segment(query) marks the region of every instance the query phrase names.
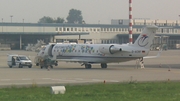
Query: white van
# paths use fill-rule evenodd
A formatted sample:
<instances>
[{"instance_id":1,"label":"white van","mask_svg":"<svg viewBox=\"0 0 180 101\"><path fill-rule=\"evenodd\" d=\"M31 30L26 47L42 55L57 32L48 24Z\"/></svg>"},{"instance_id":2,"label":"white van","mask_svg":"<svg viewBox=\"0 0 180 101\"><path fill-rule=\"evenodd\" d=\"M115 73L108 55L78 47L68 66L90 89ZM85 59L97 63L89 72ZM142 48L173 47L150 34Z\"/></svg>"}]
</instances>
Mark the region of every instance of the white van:
<instances>
[{"instance_id":1,"label":"white van","mask_svg":"<svg viewBox=\"0 0 180 101\"><path fill-rule=\"evenodd\" d=\"M23 68L23 66L28 66L30 69L32 66L32 62L27 56L23 55L8 55L8 56L7 60L8 58L7 63L10 68L15 67Z\"/></svg>"}]
</instances>

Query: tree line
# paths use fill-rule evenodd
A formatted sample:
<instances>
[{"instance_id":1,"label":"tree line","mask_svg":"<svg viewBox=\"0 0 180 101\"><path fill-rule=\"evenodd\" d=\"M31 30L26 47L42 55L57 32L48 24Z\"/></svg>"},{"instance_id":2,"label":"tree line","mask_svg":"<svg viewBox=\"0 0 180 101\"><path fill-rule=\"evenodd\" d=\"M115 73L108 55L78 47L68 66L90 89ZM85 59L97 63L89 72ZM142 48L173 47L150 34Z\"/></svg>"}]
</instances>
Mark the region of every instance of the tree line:
<instances>
[{"instance_id":1,"label":"tree line","mask_svg":"<svg viewBox=\"0 0 180 101\"><path fill-rule=\"evenodd\" d=\"M83 20L82 12L79 10L75 9L71 9L70 11L69 9L69 14L66 19L65 21L65 19L60 17L54 18L47 16L45 16L39 19L38 23L70 23L81 24L86 22Z\"/></svg>"}]
</instances>

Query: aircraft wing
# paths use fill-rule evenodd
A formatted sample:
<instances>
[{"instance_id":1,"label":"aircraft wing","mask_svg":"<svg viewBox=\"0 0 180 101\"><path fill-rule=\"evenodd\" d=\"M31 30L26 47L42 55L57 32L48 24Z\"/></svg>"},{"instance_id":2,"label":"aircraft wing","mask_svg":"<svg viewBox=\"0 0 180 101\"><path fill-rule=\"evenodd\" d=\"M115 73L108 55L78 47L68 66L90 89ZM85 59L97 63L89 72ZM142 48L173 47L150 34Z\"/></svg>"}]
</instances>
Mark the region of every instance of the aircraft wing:
<instances>
[{"instance_id":1,"label":"aircraft wing","mask_svg":"<svg viewBox=\"0 0 180 101\"><path fill-rule=\"evenodd\" d=\"M89 61L88 60L76 59L58 59L58 61L71 62L75 62L84 63L88 63Z\"/></svg>"},{"instance_id":2,"label":"aircraft wing","mask_svg":"<svg viewBox=\"0 0 180 101\"><path fill-rule=\"evenodd\" d=\"M105 59L101 59L89 58L79 58L81 59L73 58L75 59L71 58L73 59L57 59L57 61L71 62L85 63L102 63L107 61Z\"/></svg>"}]
</instances>

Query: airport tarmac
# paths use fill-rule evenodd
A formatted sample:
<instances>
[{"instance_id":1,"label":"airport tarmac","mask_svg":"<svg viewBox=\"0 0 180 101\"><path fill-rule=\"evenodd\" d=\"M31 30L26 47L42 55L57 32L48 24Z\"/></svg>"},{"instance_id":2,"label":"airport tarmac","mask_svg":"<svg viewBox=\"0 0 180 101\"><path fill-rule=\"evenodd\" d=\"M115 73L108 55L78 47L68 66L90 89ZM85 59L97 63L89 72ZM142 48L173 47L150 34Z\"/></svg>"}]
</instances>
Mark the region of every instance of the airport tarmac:
<instances>
[{"instance_id":1,"label":"airport tarmac","mask_svg":"<svg viewBox=\"0 0 180 101\"><path fill-rule=\"evenodd\" d=\"M7 64L7 54L9 53L25 55L30 56L33 62L35 57L37 53L36 52L24 51L0 51L0 87L18 85L20 86L31 85L37 84L35 85L55 85L72 84L91 83L102 82L102 84L105 80L107 83L116 82L126 82L135 81L139 82L146 81L180 81L180 50L170 50L166 51L162 51L161 56L158 58L148 59L144 59L145 68L143 69L137 69L136 62L135 60L133 61L121 63L114 63L108 64L108 68L106 69L102 69L101 70L100 65L96 64L92 65L92 69L86 69L78 63L73 63L59 62L57 67L53 67L55 68L49 70L45 69L40 69L40 67L35 66L34 64L32 68L25 67L23 68L9 68ZM151 51L149 55L151 56L156 55L157 55L158 51ZM138 67L140 67L139 64Z\"/></svg>"}]
</instances>

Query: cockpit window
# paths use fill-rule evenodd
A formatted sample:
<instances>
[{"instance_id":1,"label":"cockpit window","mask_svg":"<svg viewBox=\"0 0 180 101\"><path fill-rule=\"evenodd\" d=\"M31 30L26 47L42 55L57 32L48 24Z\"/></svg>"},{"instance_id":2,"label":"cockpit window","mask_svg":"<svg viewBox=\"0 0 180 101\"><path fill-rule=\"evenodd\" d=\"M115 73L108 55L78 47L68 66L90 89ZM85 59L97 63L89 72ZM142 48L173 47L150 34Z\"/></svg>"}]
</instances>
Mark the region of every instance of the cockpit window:
<instances>
[{"instance_id":1,"label":"cockpit window","mask_svg":"<svg viewBox=\"0 0 180 101\"><path fill-rule=\"evenodd\" d=\"M41 50L45 50L46 48L46 46L42 46L41 49Z\"/></svg>"},{"instance_id":2,"label":"cockpit window","mask_svg":"<svg viewBox=\"0 0 180 101\"><path fill-rule=\"evenodd\" d=\"M43 47L42 50L45 50L46 48L47 47Z\"/></svg>"}]
</instances>

